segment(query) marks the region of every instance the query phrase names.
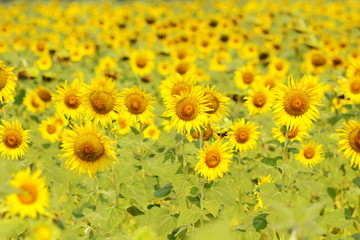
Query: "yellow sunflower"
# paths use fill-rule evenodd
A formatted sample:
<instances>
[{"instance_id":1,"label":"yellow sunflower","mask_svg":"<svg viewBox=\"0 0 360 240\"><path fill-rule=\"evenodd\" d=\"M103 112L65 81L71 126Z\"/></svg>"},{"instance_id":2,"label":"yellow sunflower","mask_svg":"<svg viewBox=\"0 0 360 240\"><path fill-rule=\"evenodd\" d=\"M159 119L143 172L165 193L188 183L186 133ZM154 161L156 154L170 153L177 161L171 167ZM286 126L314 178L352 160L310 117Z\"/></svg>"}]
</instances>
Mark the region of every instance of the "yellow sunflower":
<instances>
[{"instance_id":1,"label":"yellow sunflower","mask_svg":"<svg viewBox=\"0 0 360 240\"><path fill-rule=\"evenodd\" d=\"M277 58L273 58L270 62L269 66L268 67L270 72L274 73L276 75L280 76L284 76L288 73L289 67L289 63L284 59Z\"/></svg>"},{"instance_id":2,"label":"yellow sunflower","mask_svg":"<svg viewBox=\"0 0 360 240\"><path fill-rule=\"evenodd\" d=\"M208 102L207 107L211 109L211 110L205 112L207 113L209 118L208 120L215 123L221 121L225 116L229 116L227 112L229 111L228 107L227 106L229 103L229 98L220 93L217 92L218 88L216 90L214 85L211 89L208 85L205 89L205 97L207 98Z\"/></svg>"},{"instance_id":3,"label":"yellow sunflower","mask_svg":"<svg viewBox=\"0 0 360 240\"><path fill-rule=\"evenodd\" d=\"M262 85L258 84L254 84L251 88L253 90L248 92L248 96L243 99L246 100L245 105L246 106L248 110L250 115L263 114L264 114L270 111L273 105L273 100L272 93L269 86L265 87Z\"/></svg>"},{"instance_id":4,"label":"yellow sunflower","mask_svg":"<svg viewBox=\"0 0 360 240\"><path fill-rule=\"evenodd\" d=\"M42 120L42 121L39 127L39 130L41 134L43 139L50 141L52 143L56 142L58 140L61 133L62 127L58 124L55 123L54 119L49 118L46 120Z\"/></svg>"},{"instance_id":5,"label":"yellow sunflower","mask_svg":"<svg viewBox=\"0 0 360 240\"><path fill-rule=\"evenodd\" d=\"M346 70L346 76L347 78L351 78L355 77L360 78L360 59L353 61Z\"/></svg>"},{"instance_id":6,"label":"yellow sunflower","mask_svg":"<svg viewBox=\"0 0 360 240\"><path fill-rule=\"evenodd\" d=\"M150 125L146 127L147 128L143 131L144 137L145 138L150 138L154 140L154 141L158 140L160 135L160 131L156 125L154 124L150 124Z\"/></svg>"},{"instance_id":7,"label":"yellow sunflower","mask_svg":"<svg viewBox=\"0 0 360 240\"><path fill-rule=\"evenodd\" d=\"M116 120L121 109L121 102L120 95L115 88L115 82L108 79L106 82L98 80L99 81L92 81L91 85L86 87L82 93L82 101L85 112L86 117L91 120L93 119L96 124L100 122L101 125L105 127L112 123L112 120Z\"/></svg>"},{"instance_id":8,"label":"yellow sunflower","mask_svg":"<svg viewBox=\"0 0 360 240\"><path fill-rule=\"evenodd\" d=\"M53 96L56 100L56 104L55 106L57 111L62 114L73 119L77 119L81 118L84 110L81 103L82 103L81 95L82 93L82 88L83 84L77 79L76 79L71 83L69 87L66 80L62 85L58 86L57 87L57 95Z\"/></svg>"},{"instance_id":9,"label":"yellow sunflower","mask_svg":"<svg viewBox=\"0 0 360 240\"><path fill-rule=\"evenodd\" d=\"M11 123L6 121L7 120L2 120L2 125L0 125L0 147L1 157L5 156L12 159L12 160L21 158L25 153L28 149L28 145L29 141L28 142L29 135L28 137L29 130L23 130L22 125L17 120L13 120Z\"/></svg>"},{"instance_id":10,"label":"yellow sunflower","mask_svg":"<svg viewBox=\"0 0 360 240\"><path fill-rule=\"evenodd\" d=\"M320 104L321 99L320 97L322 89L315 86L310 85L304 78L299 82L294 80L290 74L288 82L288 86L281 83L275 90L274 95L274 118L278 120L280 124L285 125L289 130L300 125L309 126L313 125L312 121L319 117L319 110L315 107Z\"/></svg>"},{"instance_id":11,"label":"yellow sunflower","mask_svg":"<svg viewBox=\"0 0 360 240\"><path fill-rule=\"evenodd\" d=\"M52 96L52 92L48 89L44 87L40 86L35 90L41 100L42 100L46 107L50 107L53 101Z\"/></svg>"},{"instance_id":12,"label":"yellow sunflower","mask_svg":"<svg viewBox=\"0 0 360 240\"><path fill-rule=\"evenodd\" d=\"M0 102L2 103L12 101L14 100L14 96L15 90L17 83L16 84L17 79L15 75L12 71L13 69L14 71L14 67L6 67L2 61L0 61Z\"/></svg>"},{"instance_id":13,"label":"yellow sunflower","mask_svg":"<svg viewBox=\"0 0 360 240\"><path fill-rule=\"evenodd\" d=\"M40 98L37 93L33 91L33 92L26 93L25 97L24 98L23 103L27 108L27 110L33 113L42 112L45 110L45 104Z\"/></svg>"},{"instance_id":14,"label":"yellow sunflower","mask_svg":"<svg viewBox=\"0 0 360 240\"><path fill-rule=\"evenodd\" d=\"M66 130L63 135L62 142L62 152L61 159L67 158L65 164L66 168L72 171L78 172L80 174L88 173L90 178L95 177L96 179L96 173L102 169L107 169L107 165L112 165L114 161L118 161L114 149L115 147L110 145L116 143L113 141L109 141L109 138L100 131L97 125L94 125L90 122L86 122L84 126L75 124L71 130Z\"/></svg>"},{"instance_id":15,"label":"yellow sunflower","mask_svg":"<svg viewBox=\"0 0 360 240\"><path fill-rule=\"evenodd\" d=\"M194 87L196 82L195 81L193 75L189 73L182 75L175 73L162 82L162 83L159 88L163 99L166 100L168 97L177 95L180 96L182 92L190 91Z\"/></svg>"},{"instance_id":16,"label":"yellow sunflower","mask_svg":"<svg viewBox=\"0 0 360 240\"><path fill-rule=\"evenodd\" d=\"M288 140L292 142L296 140L300 142L308 136L309 136L308 132L307 131L307 127L303 126L304 125L300 125L296 127L294 127L290 130L288 130ZM276 128L272 128L272 131L273 137L279 139L277 140L281 142L285 142L285 132L281 132L282 125L277 122L276 121L277 126Z\"/></svg>"},{"instance_id":17,"label":"yellow sunflower","mask_svg":"<svg viewBox=\"0 0 360 240\"><path fill-rule=\"evenodd\" d=\"M258 69L253 65L251 64L246 65L248 66L244 66L239 69L235 72L234 80L236 84L237 87L243 90L248 89L254 82L258 82L260 77L259 77L258 73Z\"/></svg>"},{"instance_id":18,"label":"yellow sunflower","mask_svg":"<svg viewBox=\"0 0 360 240\"><path fill-rule=\"evenodd\" d=\"M207 141L204 147L198 154L199 161L195 167L195 169L202 177L206 178L211 181L215 180L219 177L222 178L224 174L228 172L228 167L231 163L231 159L233 155L229 142L222 142L222 140L217 140L210 145Z\"/></svg>"},{"instance_id":19,"label":"yellow sunflower","mask_svg":"<svg viewBox=\"0 0 360 240\"><path fill-rule=\"evenodd\" d=\"M302 144L302 148L303 147L295 157L295 159L300 161L300 163L307 167L312 167L320 163L324 158L324 154L323 150L322 145L317 143L313 141L309 141Z\"/></svg>"},{"instance_id":20,"label":"yellow sunflower","mask_svg":"<svg viewBox=\"0 0 360 240\"><path fill-rule=\"evenodd\" d=\"M125 118L119 115L117 122L117 124L113 124L113 132L114 132L120 135L125 135L130 132L131 128L130 127L129 121Z\"/></svg>"},{"instance_id":21,"label":"yellow sunflower","mask_svg":"<svg viewBox=\"0 0 360 240\"><path fill-rule=\"evenodd\" d=\"M348 159L351 155L351 165L355 167L360 165L360 124L357 122L353 120L348 120L348 124L344 121L345 130L343 129L339 129L335 130L340 132L336 134L341 138L341 139L338 144L341 148L337 152L344 151L344 157Z\"/></svg>"},{"instance_id":22,"label":"yellow sunflower","mask_svg":"<svg viewBox=\"0 0 360 240\"><path fill-rule=\"evenodd\" d=\"M230 140L229 141L232 147L234 147L241 153L242 153L248 150L251 150L257 146L257 144L256 140L257 140L260 133L256 131L258 127L252 122L246 122L245 124L245 120L243 117L240 121L236 121L233 126L230 132L229 133Z\"/></svg>"},{"instance_id":23,"label":"yellow sunflower","mask_svg":"<svg viewBox=\"0 0 360 240\"><path fill-rule=\"evenodd\" d=\"M9 195L5 200L6 207L10 215L15 215L19 214L22 219L28 216L32 218L36 218L38 214L47 214L45 209L49 204L49 193L47 188L45 179L40 177L41 171L37 171L32 174L29 168L27 168L13 175L13 179L9 182L14 188L19 190L20 192Z\"/></svg>"},{"instance_id":24,"label":"yellow sunflower","mask_svg":"<svg viewBox=\"0 0 360 240\"><path fill-rule=\"evenodd\" d=\"M349 98L352 103L356 103L356 104L360 103L360 76L354 77L356 76L349 78L346 79L346 81L341 83L341 89L343 90L346 97Z\"/></svg>"},{"instance_id":25,"label":"yellow sunflower","mask_svg":"<svg viewBox=\"0 0 360 240\"><path fill-rule=\"evenodd\" d=\"M154 67L154 55L151 51L145 50L141 51L135 51L131 54L130 59L130 64L133 72L138 75L142 76L150 74Z\"/></svg>"},{"instance_id":26,"label":"yellow sunflower","mask_svg":"<svg viewBox=\"0 0 360 240\"><path fill-rule=\"evenodd\" d=\"M184 129L189 132L193 129L200 131L201 126L207 121L207 116L206 112L212 110L207 107L208 101L206 97L202 88L198 87L189 91L182 92L180 96L179 95L169 98L165 101L166 109L167 109L163 115L163 116L167 117L171 117L171 128L176 127L178 131L183 133Z\"/></svg>"},{"instance_id":27,"label":"yellow sunflower","mask_svg":"<svg viewBox=\"0 0 360 240\"><path fill-rule=\"evenodd\" d=\"M154 103L153 98L150 94L146 94L140 87L134 86L135 87L123 89L123 91L121 94L121 103L123 107L121 113L125 119L127 119L132 125L138 121L142 123L150 122L154 115L153 113L154 109L153 105Z\"/></svg>"}]
</instances>

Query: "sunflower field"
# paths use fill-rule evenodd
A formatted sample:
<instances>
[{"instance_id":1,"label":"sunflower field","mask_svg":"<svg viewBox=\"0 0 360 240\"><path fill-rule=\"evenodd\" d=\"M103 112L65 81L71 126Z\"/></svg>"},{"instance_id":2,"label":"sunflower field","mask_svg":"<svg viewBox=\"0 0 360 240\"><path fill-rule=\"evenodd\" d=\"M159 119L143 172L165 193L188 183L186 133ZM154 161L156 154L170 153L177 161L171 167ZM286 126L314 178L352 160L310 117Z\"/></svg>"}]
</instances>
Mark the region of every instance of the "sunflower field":
<instances>
[{"instance_id":1,"label":"sunflower field","mask_svg":"<svg viewBox=\"0 0 360 240\"><path fill-rule=\"evenodd\" d=\"M244 1L240 0L100 1L18 1L0 1L0 203L0 240L107 240L182 240L333 239L360 240L360 0L329 1L315 0Z\"/></svg>"}]
</instances>

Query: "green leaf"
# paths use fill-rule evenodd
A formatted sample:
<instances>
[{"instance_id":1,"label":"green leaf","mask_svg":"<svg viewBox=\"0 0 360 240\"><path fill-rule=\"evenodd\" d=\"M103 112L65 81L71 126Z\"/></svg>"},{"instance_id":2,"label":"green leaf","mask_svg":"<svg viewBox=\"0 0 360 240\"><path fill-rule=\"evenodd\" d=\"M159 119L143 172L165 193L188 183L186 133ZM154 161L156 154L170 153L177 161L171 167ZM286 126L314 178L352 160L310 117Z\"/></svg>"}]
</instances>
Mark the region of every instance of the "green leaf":
<instances>
[{"instance_id":1,"label":"green leaf","mask_svg":"<svg viewBox=\"0 0 360 240\"><path fill-rule=\"evenodd\" d=\"M276 165L277 160L279 160L279 158L264 158L260 161L263 163L267 165L273 166L277 166Z\"/></svg>"},{"instance_id":2,"label":"green leaf","mask_svg":"<svg viewBox=\"0 0 360 240\"><path fill-rule=\"evenodd\" d=\"M352 221L350 219L349 221L348 210L346 209L337 209L325 216L324 222L329 225L335 227L344 229L349 227L352 225ZM347 212L348 214L346 214Z\"/></svg>"},{"instance_id":3,"label":"green leaf","mask_svg":"<svg viewBox=\"0 0 360 240\"><path fill-rule=\"evenodd\" d=\"M132 132L136 135L139 135L141 133L134 127L132 126L130 127Z\"/></svg>"},{"instance_id":4,"label":"green leaf","mask_svg":"<svg viewBox=\"0 0 360 240\"><path fill-rule=\"evenodd\" d=\"M288 148L288 152L297 153L299 153L299 150L296 148Z\"/></svg>"},{"instance_id":5,"label":"green leaf","mask_svg":"<svg viewBox=\"0 0 360 240\"><path fill-rule=\"evenodd\" d=\"M25 96L25 90L23 89L21 89L17 91L17 94L15 98L14 104L18 105L22 104L24 96Z\"/></svg>"},{"instance_id":6,"label":"green leaf","mask_svg":"<svg viewBox=\"0 0 360 240\"><path fill-rule=\"evenodd\" d=\"M136 207L134 206L130 206L132 207L127 208L127 212L128 212L133 216L144 215L144 212L143 212Z\"/></svg>"},{"instance_id":7,"label":"green leaf","mask_svg":"<svg viewBox=\"0 0 360 240\"><path fill-rule=\"evenodd\" d=\"M155 190L154 195L157 199L158 198L164 197L170 194L171 190L173 187L172 183L169 183L165 185L156 191Z\"/></svg>"},{"instance_id":8,"label":"green leaf","mask_svg":"<svg viewBox=\"0 0 360 240\"><path fill-rule=\"evenodd\" d=\"M284 133L285 133L287 129L286 126L282 126L280 129L281 132Z\"/></svg>"},{"instance_id":9,"label":"green leaf","mask_svg":"<svg viewBox=\"0 0 360 240\"><path fill-rule=\"evenodd\" d=\"M190 225L190 224L194 223L198 220L200 219L200 214L198 210L199 209L194 207L191 209L183 209L180 211L180 215L178 219L178 226Z\"/></svg>"},{"instance_id":10,"label":"green leaf","mask_svg":"<svg viewBox=\"0 0 360 240\"><path fill-rule=\"evenodd\" d=\"M258 229L258 231L266 228L267 227L267 223L266 216L269 214L265 213L263 214L261 214L257 216L253 219L253 226L257 231Z\"/></svg>"},{"instance_id":11,"label":"green leaf","mask_svg":"<svg viewBox=\"0 0 360 240\"><path fill-rule=\"evenodd\" d=\"M356 176L358 177L355 177L353 180L353 184L354 182L356 186L359 187L360 187L360 177Z\"/></svg>"}]
</instances>

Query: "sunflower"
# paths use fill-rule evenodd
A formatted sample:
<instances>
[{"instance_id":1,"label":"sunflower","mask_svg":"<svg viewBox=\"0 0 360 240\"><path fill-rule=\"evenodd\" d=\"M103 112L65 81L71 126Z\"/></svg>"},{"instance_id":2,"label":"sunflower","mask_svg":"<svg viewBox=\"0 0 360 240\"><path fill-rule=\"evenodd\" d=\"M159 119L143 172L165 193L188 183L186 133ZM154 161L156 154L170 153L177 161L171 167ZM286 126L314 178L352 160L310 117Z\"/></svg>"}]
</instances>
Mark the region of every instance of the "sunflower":
<instances>
[{"instance_id":1,"label":"sunflower","mask_svg":"<svg viewBox=\"0 0 360 240\"><path fill-rule=\"evenodd\" d=\"M44 139L49 141L52 143L53 143L58 140L61 133L62 127L58 124L55 123L54 119L49 118L46 120L42 120L42 121L39 127L39 130L43 138Z\"/></svg>"},{"instance_id":2,"label":"sunflower","mask_svg":"<svg viewBox=\"0 0 360 240\"><path fill-rule=\"evenodd\" d=\"M140 123L150 122L154 115L153 116L154 107L152 106L154 103L153 98L150 94L146 94L140 87L135 86L133 87L124 89L121 95L121 103L123 107L122 112L124 118L128 120L132 124L138 121L142 122Z\"/></svg>"},{"instance_id":3,"label":"sunflower","mask_svg":"<svg viewBox=\"0 0 360 240\"><path fill-rule=\"evenodd\" d=\"M268 67L270 72L274 73L276 75L281 76L285 76L287 73L289 68L289 64L286 60L278 58L273 58L270 62L269 67Z\"/></svg>"},{"instance_id":4,"label":"sunflower","mask_svg":"<svg viewBox=\"0 0 360 240\"><path fill-rule=\"evenodd\" d=\"M248 43L246 44L245 44L239 49L238 54L240 57L241 58L246 60L247 59L251 59L256 57L257 55L258 57L258 46L256 44L252 43Z\"/></svg>"},{"instance_id":5,"label":"sunflower","mask_svg":"<svg viewBox=\"0 0 360 240\"><path fill-rule=\"evenodd\" d=\"M28 137L29 130L23 130L22 125L17 120L13 120L11 123L6 121L7 120L2 120L2 125L0 125L0 147L1 157L5 156L12 159L12 160L21 158L25 153L28 149L28 145L29 141L28 142L29 135Z\"/></svg>"},{"instance_id":6,"label":"sunflower","mask_svg":"<svg viewBox=\"0 0 360 240\"><path fill-rule=\"evenodd\" d=\"M228 65L232 61L231 56L228 52L222 51L218 51L218 52L214 54L214 55L210 61L210 64L209 69L213 71L223 72L227 70L228 68L227 64Z\"/></svg>"},{"instance_id":7,"label":"sunflower","mask_svg":"<svg viewBox=\"0 0 360 240\"><path fill-rule=\"evenodd\" d=\"M355 167L360 165L360 124L357 122L353 120L348 120L348 124L344 122L345 129L346 130L342 129L335 130L340 132L336 135L343 139L341 139L338 144L341 148L337 152L344 151L344 157L348 159L351 155L351 165Z\"/></svg>"},{"instance_id":8,"label":"sunflower","mask_svg":"<svg viewBox=\"0 0 360 240\"><path fill-rule=\"evenodd\" d=\"M41 100L42 100L46 107L50 107L53 101L52 102L53 98L52 100L52 94L50 90L44 87L40 86L34 91L38 94L38 95Z\"/></svg>"},{"instance_id":9,"label":"sunflower","mask_svg":"<svg viewBox=\"0 0 360 240\"><path fill-rule=\"evenodd\" d=\"M357 77L358 79L360 76L360 59L358 60L356 60L350 64L348 68L346 70L346 77L349 78Z\"/></svg>"},{"instance_id":10,"label":"sunflower","mask_svg":"<svg viewBox=\"0 0 360 240\"><path fill-rule=\"evenodd\" d=\"M44 71L50 69L52 65L52 61L50 56L44 55L45 56L41 56L35 63L35 65L37 65L40 70Z\"/></svg>"},{"instance_id":11,"label":"sunflower","mask_svg":"<svg viewBox=\"0 0 360 240\"><path fill-rule=\"evenodd\" d=\"M121 109L121 104L120 95L115 88L115 83L111 80L104 81L100 80L92 81L92 84L86 87L82 93L82 99L83 107L85 110L85 114L87 118L93 119L96 124L100 122L102 126L107 126L111 124L112 120L116 120Z\"/></svg>"},{"instance_id":12,"label":"sunflower","mask_svg":"<svg viewBox=\"0 0 360 240\"><path fill-rule=\"evenodd\" d=\"M154 58L154 54L151 51L145 50L141 51L135 51L131 54L130 59L130 64L133 72L138 75L142 76L150 74L154 67L154 61L153 63Z\"/></svg>"},{"instance_id":13,"label":"sunflower","mask_svg":"<svg viewBox=\"0 0 360 240\"><path fill-rule=\"evenodd\" d=\"M15 215L20 214L20 218L24 218L28 216L32 218L36 218L38 213L43 215L47 213L45 209L49 204L49 193L47 188L45 179L40 177L41 171L37 171L32 174L29 168L27 168L15 174L10 182L10 183L14 188L19 190L20 192L9 195L5 200L6 207L10 215Z\"/></svg>"},{"instance_id":14,"label":"sunflower","mask_svg":"<svg viewBox=\"0 0 360 240\"><path fill-rule=\"evenodd\" d=\"M54 96L55 100L56 98L56 103L55 107L58 112L64 114L64 115L73 119L80 119L84 110L81 103L82 103L82 98L81 100L82 92L82 86L83 86L82 82L77 79L76 79L71 83L69 87L66 80L62 85L58 86L57 87L57 95Z\"/></svg>"},{"instance_id":15,"label":"sunflower","mask_svg":"<svg viewBox=\"0 0 360 240\"><path fill-rule=\"evenodd\" d=\"M262 176L259 180L258 178L258 181L256 185L257 188L261 188L259 187L264 186L262 185L266 183L270 183L274 182L270 173L269 175L265 177L266 176Z\"/></svg>"},{"instance_id":16,"label":"sunflower","mask_svg":"<svg viewBox=\"0 0 360 240\"><path fill-rule=\"evenodd\" d=\"M317 143L313 141L309 141L302 144L302 148L303 147L295 157L295 159L300 161L300 163L307 167L312 167L323 161L324 157L324 153L323 150L322 145Z\"/></svg>"},{"instance_id":17,"label":"sunflower","mask_svg":"<svg viewBox=\"0 0 360 240\"><path fill-rule=\"evenodd\" d=\"M47 221L42 220L42 221L34 223L32 227L31 228L30 235L32 240L54 240L58 238L59 236L59 232L58 230L51 221L47 220Z\"/></svg>"},{"instance_id":18,"label":"sunflower","mask_svg":"<svg viewBox=\"0 0 360 240\"><path fill-rule=\"evenodd\" d=\"M255 130L258 128L253 122L246 122L245 124L245 120L243 117L240 121L236 121L233 126L232 129L229 133L230 140L229 141L232 147L234 147L241 153L242 153L248 150L251 150L257 146L256 140L257 140L260 133Z\"/></svg>"},{"instance_id":19,"label":"sunflower","mask_svg":"<svg viewBox=\"0 0 360 240\"><path fill-rule=\"evenodd\" d=\"M290 142L297 141L302 142L303 139L309 135L307 131L307 127L302 126L304 125L300 125L296 127L294 127L288 131L288 139ZM281 129L284 126L276 122L277 126L276 128L272 128L272 131L273 137L278 139L281 143L285 141L285 132L282 132Z\"/></svg>"},{"instance_id":20,"label":"sunflower","mask_svg":"<svg viewBox=\"0 0 360 240\"><path fill-rule=\"evenodd\" d=\"M306 62L302 63L302 67L307 73L311 73L318 74L325 72L329 64L329 61L326 55L320 50L312 50L307 54L305 56L305 61Z\"/></svg>"},{"instance_id":21,"label":"sunflower","mask_svg":"<svg viewBox=\"0 0 360 240\"><path fill-rule=\"evenodd\" d=\"M248 89L253 83L258 81L259 79L258 73L258 69L254 66L251 64L246 65L248 66L244 66L239 69L235 72L234 80L236 84L237 87L243 90Z\"/></svg>"},{"instance_id":22,"label":"sunflower","mask_svg":"<svg viewBox=\"0 0 360 240\"><path fill-rule=\"evenodd\" d=\"M87 172L90 178L95 177L96 179L96 173L102 169L107 169L107 165L111 165L117 160L114 148L116 148L110 145L116 143L113 141L109 141L108 137L99 131L98 125L94 125L90 122L86 122L84 126L75 124L72 129L66 130L63 135L62 142L62 152L61 159L66 158L65 167L71 171L73 170L83 175Z\"/></svg>"},{"instance_id":23,"label":"sunflower","mask_svg":"<svg viewBox=\"0 0 360 240\"><path fill-rule=\"evenodd\" d=\"M163 115L163 116L167 117L171 117L171 128L177 127L178 131L183 133L184 129L189 132L193 129L199 131L207 119L207 115L206 112L211 110L208 106L208 101L204 93L204 89L197 87L191 89L191 91L182 92L180 96L179 95L169 98L165 101L166 109L167 109Z\"/></svg>"},{"instance_id":24,"label":"sunflower","mask_svg":"<svg viewBox=\"0 0 360 240\"><path fill-rule=\"evenodd\" d=\"M196 82L193 75L189 73L182 75L175 73L162 82L162 83L159 88L163 99L166 100L168 97L177 95L180 96L182 92L190 91L194 87Z\"/></svg>"},{"instance_id":25,"label":"sunflower","mask_svg":"<svg viewBox=\"0 0 360 240\"><path fill-rule=\"evenodd\" d=\"M122 116L119 115L117 120L117 124L113 124L113 132L114 132L120 135L125 135L130 132L131 128L129 127L132 125L130 125L128 120Z\"/></svg>"},{"instance_id":26,"label":"sunflower","mask_svg":"<svg viewBox=\"0 0 360 240\"><path fill-rule=\"evenodd\" d=\"M195 169L201 176L206 178L211 181L216 180L218 177L223 178L224 173L228 172L228 167L231 163L230 159L231 159L233 155L231 149L228 142L223 143L222 140L217 140L210 145L207 141L204 147L198 154L199 161L195 167Z\"/></svg>"},{"instance_id":27,"label":"sunflower","mask_svg":"<svg viewBox=\"0 0 360 240\"><path fill-rule=\"evenodd\" d=\"M270 111L273 104L273 99L272 94L270 90L270 87L265 87L259 84L256 84L252 85L252 91L249 92L247 97L243 99L246 100L245 105L248 109L250 115L263 114L264 114Z\"/></svg>"},{"instance_id":28,"label":"sunflower","mask_svg":"<svg viewBox=\"0 0 360 240\"><path fill-rule=\"evenodd\" d=\"M202 132L203 136L202 139L204 141L208 141L213 137L217 139L219 139L219 137L216 131L215 127L214 127L209 124L206 124ZM195 139L199 139L201 133L198 131L193 131L188 135L188 139L190 143L191 142Z\"/></svg>"},{"instance_id":29,"label":"sunflower","mask_svg":"<svg viewBox=\"0 0 360 240\"><path fill-rule=\"evenodd\" d=\"M268 87L272 90L279 84L277 83L281 83L284 77L275 75L274 73L269 72L259 77L260 81L263 86Z\"/></svg>"},{"instance_id":30,"label":"sunflower","mask_svg":"<svg viewBox=\"0 0 360 240\"><path fill-rule=\"evenodd\" d=\"M27 108L27 110L33 113L42 112L45 110L45 104L40 98L37 93L33 91L34 92L26 93L26 94L24 98L23 103Z\"/></svg>"},{"instance_id":31,"label":"sunflower","mask_svg":"<svg viewBox=\"0 0 360 240\"><path fill-rule=\"evenodd\" d=\"M256 185L256 189L254 193L255 197L256 197L257 203L256 208L261 207L259 208L266 209L267 209L267 206L264 206L263 202L260 196L260 190L263 185L263 184L268 183L273 183L272 177L270 173L268 176L262 176L258 181Z\"/></svg>"},{"instance_id":32,"label":"sunflower","mask_svg":"<svg viewBox=\"0 0 360 240\"><path fill-rule=\"evenodd\" d=\"M1 60L0 63L0 102L2 103L12 101L14 100L14 97L15 89L17 85L16 83L17 79L15 75L12 71L13 69L14 71L14 67L6 67L6 64L5 66Z\"/></svg>"},{"instance_id":33,"label":"sunflower","mask_svg":"<svg viewBox=\"0 0 360 240\"><path fill-rule=\"evenodd\" d=\"M341 83L341 88L344 92L346 97L350 98L350 101L357 104L360 103L360 76L355 77L354 75L353 77L349 78L346 79L346 81Z\"/></svg>"},{"instance_id":34,"label":"sunflower","mask_svg":"<svg viewBox=\"0 0 360 240\"><path fill-rule=\"evenodd\" d=\"M158 62L157 69L158 71L161 75L166 76L169 74L170 74L171 70L171 65L169 61L165 60Z\"/></svg>"},{"instance_id":35,"label":"sunflower","mask_svg":"<svg viewBox=\"0 0 360 240\"><path fill-rule=\"evenodd\" d=\"M143 131L144 137L145 138L151 138L155 141L159 139L160 134L160 130L158 128L155 124L150 124L150 125L146 127L147 128Z\"/></svg>"},{"instance_id":36,"label":"sunflower","mask_svg":"<svg viewBox=\"0 0 360 240\"><path fill-rule=\"evenodd\" d=\"M293 79L292 75L289 75L288 86L281 83L275 90L274 95L275 100L273 109L275 114L273 118L276 118L280 124L285 125L289 130L300 125L309 126L313 125L312 121L319 117L319 112L315 105L320 105L321 97L320 99L322 89L316 86L311 86L307 80L306 82L304 77L299 83Z\"/></svg>"},{"instance_id":37,"label":"sunflower","mask_svg":"<svg viewBox=\"0 0 360 240\"><path fill-rule=\"evenodd\" d=\"M219 122L223 118L226 116L229 116L227 112L229 111L228 107L226 105L230 104L229 103L229 98L220 93L217 92L218 88L216 90L214 85L211 89L208 85L205 89L205 97L207 98L208 102L207 107L211 109L210 111L205 111L208 115L209 119L207 119L211 122Z\"/></svg>"}]
</instances>

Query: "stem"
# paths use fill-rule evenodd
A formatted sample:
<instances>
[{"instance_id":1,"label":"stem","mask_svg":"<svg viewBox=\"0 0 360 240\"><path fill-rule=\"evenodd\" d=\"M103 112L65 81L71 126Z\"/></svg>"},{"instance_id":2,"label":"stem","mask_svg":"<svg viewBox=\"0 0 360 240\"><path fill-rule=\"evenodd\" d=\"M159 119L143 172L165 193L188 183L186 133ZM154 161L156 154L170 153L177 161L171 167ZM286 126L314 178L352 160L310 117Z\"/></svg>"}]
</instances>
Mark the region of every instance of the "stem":
<instances>
[{"instance_id":1,"label":"stem","mask_svg":"<svg viewBox=\"0 0 360 240\"><path fill-rule=\"evenodd\" d=\"M143 146L144 142L143 139L144 141L143 130L143 126L141 122L139 120L140 128L141 144L140 146L141 150L141 160L142 176L144 180L145 178L144 162L144 150Z\"/></svg>"},{"instance_id":2,"label":"stem","mask_svg":"<svg viewBox=\"0 0 360 240\"><path fill-rule=\"evenodd\" d=\"M288 140L288 135L289 131L287 127L286 130L285 135L285 139L283 153L283 161L286 162L288 161L288 146L287 148ZM285 185L285 172L283 168L282 170L282 191L284 191Z\"/></svg>"},{"instance_id":3,"label":"stem","mask_svg":"<svg viewBox=\"0 0 360 240\"><path fill-rule=\"evenodd\" d=\"M118 195L119 195L117 186L116 181L116 171L114 166L112 167L113 175L113 182L115 194L115 199L114 203L115 201L115 206L119 205L118 204Z\"/></svg>"},{"instance_id":4,"label":"stem","mask_svg":"<svg viewBox=\"0 0 360 240\"><path fill-rule=\"evenodd\" d=\"M200 192L201 190L200 201L200 223L201 225L199 226L203 226L204 215L203 211L204 212L203 206L204 196L204 182L202 178L199 178Z\"/></svg>"},{"instance_id":5,"label":"stem","mask_svg":"<svg viewBox=\"0 0 360 240\"><path fill-rule=\"evenodd\" d=\"M184 143L185 139L186 131L184 128L182 135L182 143L181 141L182 147L182 152L183 164L183 168L185 180L187 180L187 163L185 157L185 141Z\"/></svg>"}]
</instances>

